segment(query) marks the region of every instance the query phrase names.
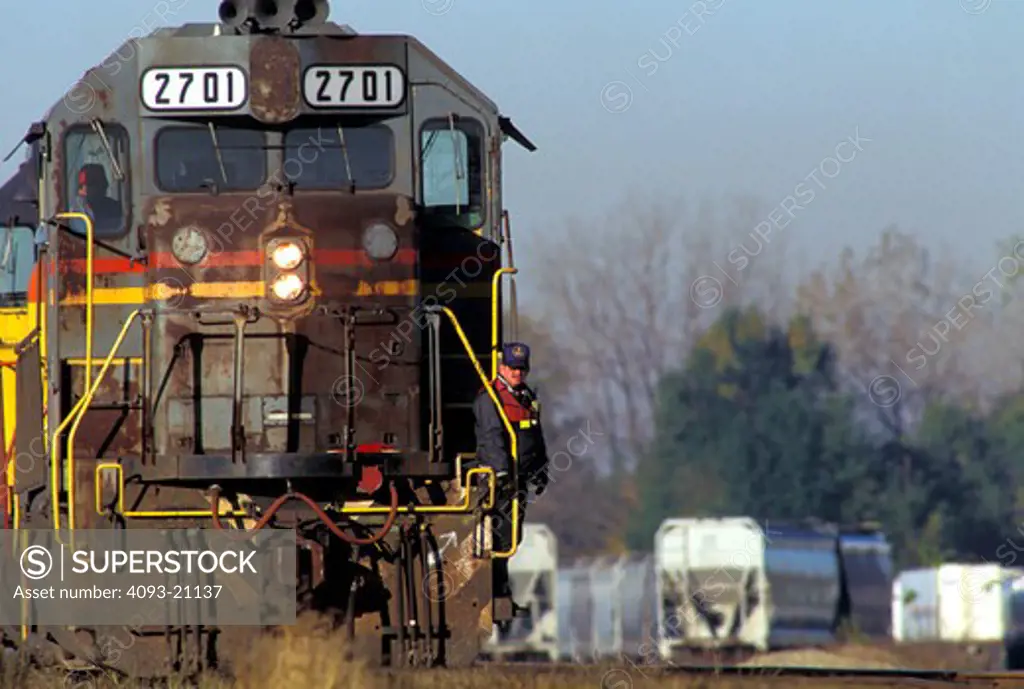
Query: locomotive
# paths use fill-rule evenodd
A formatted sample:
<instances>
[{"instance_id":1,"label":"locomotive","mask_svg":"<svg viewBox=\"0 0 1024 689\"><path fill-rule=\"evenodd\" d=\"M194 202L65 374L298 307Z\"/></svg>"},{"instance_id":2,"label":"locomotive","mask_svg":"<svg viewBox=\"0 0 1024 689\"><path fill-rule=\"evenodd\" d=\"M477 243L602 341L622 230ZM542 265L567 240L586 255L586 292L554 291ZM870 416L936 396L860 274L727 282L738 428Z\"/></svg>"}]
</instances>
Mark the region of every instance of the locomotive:
<instances>
[{"instance_id":1,"label":"locomotive","mask_svg":"<svg viewBox=\"0 0 1024 689\"><path fill-rule=\"evenodd\" d=\"M328 610L346 631L352 652L386 666L469 665L495 625L511 620L513 607L496 573L517 548L492 549L491 530L497 515L494 472L474 465L473 398L495 373L502 335L516 323L510 219L502 203L502 146L510 139L532 152L537 149L488 97L412 35L364 35L330 20L327 0L231 0L220 3L218 22L179 25L127 41L81 78L26 134L27 161L0 193L4 240L0 278L0 354L6 459L5 528L72 532L79 529L293 529L297 534L296 571L300 609ZM133 677L202 669L223 660L225 643L239 628L135 627L116 668ZM110 665L98 630L25 625L3 629L6 646L43 648L85 668Z\"/></svg>"}]
</instances>

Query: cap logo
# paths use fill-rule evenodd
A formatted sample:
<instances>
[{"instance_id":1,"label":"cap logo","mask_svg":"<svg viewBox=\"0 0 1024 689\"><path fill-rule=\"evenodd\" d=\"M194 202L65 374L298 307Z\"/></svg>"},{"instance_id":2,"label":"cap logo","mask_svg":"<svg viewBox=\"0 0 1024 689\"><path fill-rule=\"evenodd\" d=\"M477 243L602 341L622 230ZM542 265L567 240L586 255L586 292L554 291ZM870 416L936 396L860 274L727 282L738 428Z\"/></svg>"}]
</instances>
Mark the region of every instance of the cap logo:
<instances>
[{"instance_id":1,"label":"cap logo","mask_svg":"<svg viewBox=\"0 0 1024 689\"><path fill-rule=\"evenodd\" d=\"M518 346L513 347L512 352L513 356L517 357L521 357L525 354L524 350L522 346L516 345Z\"/></svg>"}]
</instances>

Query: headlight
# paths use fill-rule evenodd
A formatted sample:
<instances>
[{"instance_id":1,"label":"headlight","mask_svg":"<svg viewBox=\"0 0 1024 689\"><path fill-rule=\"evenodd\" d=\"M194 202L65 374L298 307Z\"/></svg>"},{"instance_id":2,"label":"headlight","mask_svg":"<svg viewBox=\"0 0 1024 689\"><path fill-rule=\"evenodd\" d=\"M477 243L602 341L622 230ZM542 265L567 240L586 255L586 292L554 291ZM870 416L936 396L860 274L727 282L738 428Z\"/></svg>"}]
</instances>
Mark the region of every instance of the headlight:
<instances>
[{"instance_id":1,"label":"headlight","mask_svg":"<svg viewBox=\"0 0 1024 689\"><path fill-rule=\"evenodd\" d=\"M368 255L373 259L381 261L387 260L393 257L397 250L398 238L394 230L385 224L375 224L366 229L363 236L363 246Z\"/></svg>"},{"instance_id":2,"label":"headlight","mask_svg":"<svg viewBox=\"0 0 1024 689\"><path fill-rule=\"evenodd\" d=\"M271 259L278 268L284 270L289 270L293 269L301 263L304 257L304 252L300 245L294 242L289 241L285 241L276 245L273 249L271 255Z\"/></svg>"},{"instance_id":3,"label":"headlight","mask_svg":"<svg viewBox=\"0 0 1024 689\"><path fill-rule=\"evenodd\" d=\"M199 228L192 226L186 226L177 230L172 238L172 251L175 257L182 263L189 265L197 264L207 255L209 248L205 235Z\"/></svg>"},{"instance_id":4,"label":"headlight","mask_svg":"<svg viewBox=\"0 0 1024 689\"><path fill-rule=\"evenodd\" d=\"M304 282L298 275L292 274L282 275L275 279L271 286L271 290L275 298L282 301L292 301L297 299L302 295L305 288Z\"/></svg>"}]
</instances>

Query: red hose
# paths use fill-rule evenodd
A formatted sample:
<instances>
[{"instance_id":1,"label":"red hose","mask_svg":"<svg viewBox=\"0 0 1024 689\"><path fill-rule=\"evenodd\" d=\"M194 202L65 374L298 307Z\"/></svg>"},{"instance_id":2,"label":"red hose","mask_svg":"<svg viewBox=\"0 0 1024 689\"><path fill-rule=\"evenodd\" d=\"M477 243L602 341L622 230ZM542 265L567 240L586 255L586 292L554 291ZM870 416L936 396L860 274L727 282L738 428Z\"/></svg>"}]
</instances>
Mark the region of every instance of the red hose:
<instances>
[{"instance_id":1,"label":"red hose","mask_svg":"<svg viewBox=\"0 0 1024 689\"><path fill-rule=\"evenodd\" d=\"M360 538L347 534L337 526L315 501L301 493L287 493L277 498L256 523L252 529L242 530L246 537L267 525L273 516L284 504L293 499L297 499L307 504L322 522L340 539L353 545L371 545L378 542L388 534L398 516L398 492L393 483L390 487L391 501L390 510L384 524L378 532L368 538ZM212 490L212 515L214 528L219 530L232 531L224 528L220 521L219 508L220 490L215 486Z\"/></svg>"}]
</instances>

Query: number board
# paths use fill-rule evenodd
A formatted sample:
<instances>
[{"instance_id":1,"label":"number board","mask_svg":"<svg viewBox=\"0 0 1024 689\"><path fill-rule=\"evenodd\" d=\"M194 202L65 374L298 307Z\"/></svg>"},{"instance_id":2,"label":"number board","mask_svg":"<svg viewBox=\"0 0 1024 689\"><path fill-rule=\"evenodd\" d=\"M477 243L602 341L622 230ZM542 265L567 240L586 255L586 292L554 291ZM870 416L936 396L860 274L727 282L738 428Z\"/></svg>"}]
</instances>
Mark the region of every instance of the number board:
<instances>
[{"instance_id":1,"label":"number board","mask_svg":"<svg viewBox=\"0 0 1024 689\"><path fill-rule=\"evenodd\" d=\"M239 67L159 67L147 70L141 78L141 98L144 106L152 111L225 111L238 109L248 101L248 87L246 73Z\"/></svg>"},{"instance_id":2,"label":"number board","mask_svg":"<svg viewBox=\"0 0 1024 689\"><path fill-rule=\"evenodd\" d=\"M313 108L397 108L403 104L406 94L406 79L402 69L393 65L314 65L306 69L303 80L303 96L307 103Z\"/></svg>"}]
</instances>

